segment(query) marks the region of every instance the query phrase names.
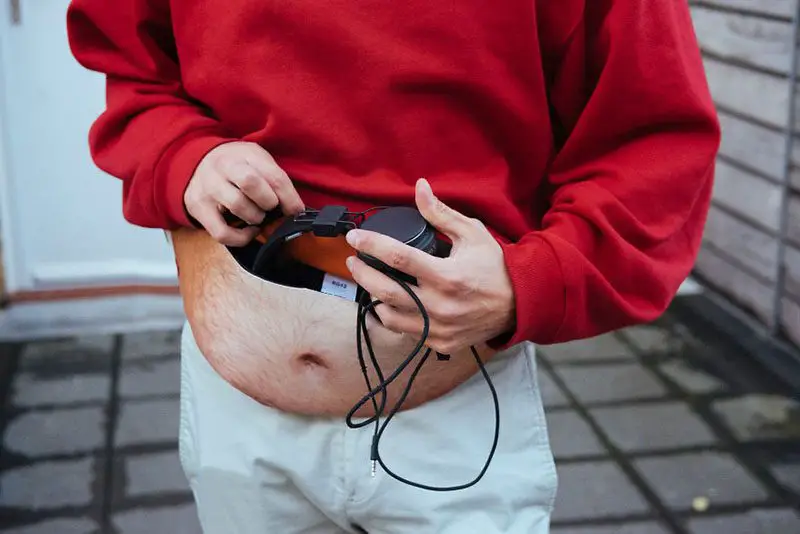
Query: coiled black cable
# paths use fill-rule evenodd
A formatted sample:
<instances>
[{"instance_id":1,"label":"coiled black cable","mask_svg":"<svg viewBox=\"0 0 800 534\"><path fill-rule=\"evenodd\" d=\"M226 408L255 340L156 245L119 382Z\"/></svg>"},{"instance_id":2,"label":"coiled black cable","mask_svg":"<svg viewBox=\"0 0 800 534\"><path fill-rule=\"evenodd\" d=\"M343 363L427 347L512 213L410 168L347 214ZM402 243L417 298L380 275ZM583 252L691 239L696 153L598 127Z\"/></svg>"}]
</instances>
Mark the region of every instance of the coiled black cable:
<instances>
[{"instance_id":1,"label":"coiled black cable","mask_svg":"<svg viewBox=\"0 0 800 534\"><path fill-rule=\"evenodd\" d=\"M393 472L385 463L380 454L379 443L384 432L389 423L402 406L410 392L413 382L430 355L431 349L427 349L413 371L399 399L382 424L380 420L386 407L387 397L386 388L408 367L424 346L429 333L430 319L423 304L408 284L390 272L386 274L403 288L414 301L423 319L423 330L420 339L414 349L389 377L384 379L383 372L374 353L367 326L367 316L381 301L370 301L366 292L358 302L357 325L357 354L368 392L350 411L346 418L346 424L351 428L361 428L374 422L375 427L372 441L370 458L373 463L373 475L376 462L389 476L405 484L430 491L453 491L465 489L477 484L484 476L493 458L498 444L500 422L499 401L495 387L475 347L470 347L477 364L490 390L493 399L495 416L495 426L493 442L485 464L477 476L470 482L452 486L432 486L412 481ZM360 423L353 422L354 414L371 400L376 414ZM375 388L372 387L363 352L362 337L379 382ZM381 395L380 407L377 400L377 395Z\"/></svg>"}]
</instances>

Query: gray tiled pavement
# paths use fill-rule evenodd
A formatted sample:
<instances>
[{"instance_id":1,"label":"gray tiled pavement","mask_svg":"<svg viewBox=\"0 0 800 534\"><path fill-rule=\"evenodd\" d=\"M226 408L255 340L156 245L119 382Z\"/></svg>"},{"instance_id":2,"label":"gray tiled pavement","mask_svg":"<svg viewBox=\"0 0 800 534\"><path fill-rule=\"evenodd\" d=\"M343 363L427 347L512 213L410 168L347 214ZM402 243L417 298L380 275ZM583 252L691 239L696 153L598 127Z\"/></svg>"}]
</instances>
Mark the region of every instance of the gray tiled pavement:
<instances>
[{"instance_id":1,"label":"gray tiled pavement","mask_svg":"<svg viewBox=\"0 0 800 534\"><path fill-rule=\"evenodd\" d=\"M656 324L540 350L541 384L560 481L552 532L556 534L800 534L800 407L727 346L683 328L675 329L669 315ZM179 463L176 445L179 383L178 332L154 332L126 335L55 340L0 347L7 371L0 389L3 396L2 449L0 456L0 534L200 534L195 508ZM745 366L736 371L746 378L732 385L720 367L735 361Z\"/></svg>"}]
</instances>

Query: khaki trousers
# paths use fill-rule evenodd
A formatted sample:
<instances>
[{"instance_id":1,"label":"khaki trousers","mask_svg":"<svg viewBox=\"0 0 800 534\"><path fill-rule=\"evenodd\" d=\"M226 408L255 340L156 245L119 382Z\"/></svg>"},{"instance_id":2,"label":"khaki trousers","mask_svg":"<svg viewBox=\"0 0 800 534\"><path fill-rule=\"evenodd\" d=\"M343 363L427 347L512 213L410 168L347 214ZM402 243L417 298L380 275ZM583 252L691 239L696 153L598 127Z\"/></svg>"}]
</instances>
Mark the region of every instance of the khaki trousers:
<instances>
[{"instance_id":1,"label":"khaki trousers","mask_svg":"<svg viewBox=\"0 0 800 534\"><path fill-rule=\"evenodd\" d=\"M204 534L334 534L349 533L390 534L547 534L557 488L557 478L538 386L534 345L524 343L496 355L487 366L500 400L500 439L494 458L484 478L471 488L452 492L432 492L409 486L389 477L379 466L375 477L371 475L370 448L373 426L350 430L342 418L314 418L289 414L261 405L228 384L209 365L196 344L188 324L183 330L180 441L181 462L195 498ZM493 439L494 413L490 392L481 374L477 374L449 394L414 409L397 413L380 441L381 456L393 472L420 483L438 486L456 485L472 480L483 466Z\"/></svg>"}]
</instances>

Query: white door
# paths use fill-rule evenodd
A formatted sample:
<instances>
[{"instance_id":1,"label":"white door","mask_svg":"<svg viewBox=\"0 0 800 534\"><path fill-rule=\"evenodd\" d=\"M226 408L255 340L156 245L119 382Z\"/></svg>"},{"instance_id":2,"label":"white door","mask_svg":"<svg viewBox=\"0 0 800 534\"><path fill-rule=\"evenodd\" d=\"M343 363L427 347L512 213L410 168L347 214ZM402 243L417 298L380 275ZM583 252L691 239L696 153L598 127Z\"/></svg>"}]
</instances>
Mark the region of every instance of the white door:
<instances>
[{"instance_id":1,"label":"white door","mask_svg":"<svg viewBox=\"0 0 800 534\"><path fill-rule=\"evenodd\" d=\"M0 0L2 16L0 39L2 90L0 121L3 137L0 169L3 249L8 292L99 285L174 283L176 274L170 248L162 231L135 227L123 220L120 181L98 170L90 159L87 138L90 125L104 107L103 76L83 69L69 51L65 22L68 0ZM13 16L15 2L18 6L18 20Z\"/></svg>"}]
</instances>

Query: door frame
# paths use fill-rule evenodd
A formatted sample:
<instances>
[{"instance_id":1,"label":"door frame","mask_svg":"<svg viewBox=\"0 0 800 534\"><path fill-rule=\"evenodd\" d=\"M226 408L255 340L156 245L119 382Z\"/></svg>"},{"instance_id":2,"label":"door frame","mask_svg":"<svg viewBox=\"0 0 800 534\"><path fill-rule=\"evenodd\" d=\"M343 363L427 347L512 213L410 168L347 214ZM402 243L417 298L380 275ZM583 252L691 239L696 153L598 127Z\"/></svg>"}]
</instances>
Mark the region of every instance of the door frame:
<instances>
[{"instance_id":1,"label":"door frame","mask_svg":"<svg viewBox=\"0 0 800 534\"><path fill-rule=\"evenodd\" d=\"M13 155L9 149L11 135L8 109L7 74L5 69L9 63L4 43L0 39L0 286L0 306L37 301L57 301L101 297L133 295L178 295L178 282L163 273L159 266L135 266L124 264L117 266L119 273L94 273L97 277L97 283L80 283L71 288L68 283L61 287L42 289L29 289L20 287L16 241L18 233L13 225L21 220L16 215L17 208L12 200L15 196L15 185L11 177ZM12 30L11 9L0 9L0 33ZM62 273L57 273L56 279L62 277ZM132 272L135 281L131 281Z\"/></svg>"},{"instance_id":2,"label":"door frame","mask_svg":"<svg viewBox=\"0 0 800 534\"><path fill-rule=\"evenodd\" d=\"M2 287L0 287L0 298L3 305L7 304L9 295L16 288L15 271L13 267L15 259L13 246L9 244L13 242L12 221L10 199L12 195L10 180L8 178L10 171L9 156L7 152L9 133L6 120L8 103L6 95L5 50L0 39L0 276L2 280ZM4 28L8 28L11 22L9 10L3 10L4 14L2 23Z\"/></svg>"}]
</instances>

